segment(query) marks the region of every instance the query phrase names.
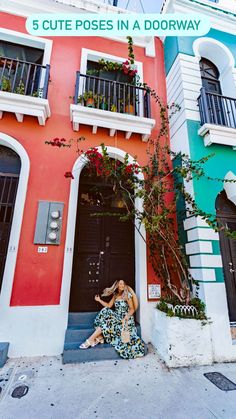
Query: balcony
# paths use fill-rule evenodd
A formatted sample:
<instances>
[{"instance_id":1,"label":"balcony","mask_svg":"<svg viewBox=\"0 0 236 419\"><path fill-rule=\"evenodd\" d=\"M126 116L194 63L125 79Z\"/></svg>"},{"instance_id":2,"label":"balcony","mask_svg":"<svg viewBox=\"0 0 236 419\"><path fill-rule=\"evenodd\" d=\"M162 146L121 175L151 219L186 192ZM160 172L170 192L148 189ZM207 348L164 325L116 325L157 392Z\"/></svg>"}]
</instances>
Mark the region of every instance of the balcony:
<instances>
[{"instance_id":1,"label":"balcony","mask_svg":"<svg viewBox=\"0 0 236 419\"><path fill-rule=\"evenodd\" d=\"M74 102L70 107L71 120L75 131L79 131L81 123L92 127L92 133L96 135L98 127L107 128L110 136L114 136L117 131L123 131L126 139L129 139L133 133L141 135L143 141L147 141L155 124L155 120L151 118L150 93L147 89L133 85L105 79L94 76L81 74L77 71Z\"/></svg>"},{"instance_id":2,"label":"balcony","mask_svg":"<svg viewBox=\"0 0 236 419\"><path fill-rule=\"evenodd\" d=\"M0 120L2 117L4 112L14 112L18 122L23 122L24 115L36 116L40 125L45 125L46 120L50 115L49 103L47 98L50 66L48 65L45 66L16 59L0 56Z\"/></svg>"},{"instance_id":3,"label":"balcony","mask_svg":"<svg viewBox=\"0 0 236 419\"><path fill-rule=\"evenodd\" d=\"M236 150L236 99L209 92L206 92L205 88L202 88L200 96L198 98L199 111L200 113L201 127L198 132L198 134L204 137L204 143L207 147L213 143L231 146Z\"/></svg>"}]
</instances>

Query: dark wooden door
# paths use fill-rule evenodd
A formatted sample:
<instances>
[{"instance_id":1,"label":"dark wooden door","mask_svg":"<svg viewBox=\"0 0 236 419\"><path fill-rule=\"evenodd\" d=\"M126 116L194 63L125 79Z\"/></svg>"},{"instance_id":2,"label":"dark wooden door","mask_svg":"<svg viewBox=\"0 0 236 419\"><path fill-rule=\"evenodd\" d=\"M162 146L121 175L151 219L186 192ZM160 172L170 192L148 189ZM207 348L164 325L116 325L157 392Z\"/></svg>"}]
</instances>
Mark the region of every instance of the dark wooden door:
<instances>
[{"instance_id":1,"label":"dark wooden door","mask_svg":"<svg viewBox=\"0 0 236 419\"><path fill-rule=\"evenodd\" d=\"M80 188L75 240L70 305L70 312L87 311L98 311L102 306L93 299L96 293L100 294L105 287L111 286L116 279L124 279L128 284L134 288L135 284L134 234L134 226L132 221L120 221L119 216L124 213L124 209L119 207L119 201L115 199L114 194L110 186L100 184L95 187L90 183L84 184L82 176ZM106 211L113 215L105 215Z\"/></svg>"},{"instance_id":2,"label":"dark wooden door","mask_svg":"<svg viewBox=\"0 0 236 419\"><path fill-rule=\"evenodd\" d=\"M11 229L13 213L14 209L19 177L20 167L20 160L17 154L12 150L4 146L0 146L0 291L4 272L7 253Z\"/></svg>"},{"instance_id":3,"label":"dark wooden door","mask_svg":"<svg viewBox=\"0 0 236 419\"><path fill-rule=\"evenodd\" d=\"M225 234L224 231L220 231L220 244L222 257L227 299L229 314L229 318L231 322L236 322L236 240L233 239ZM217 203L217 212L218 222L220 226L225 226L228 231L236 231L236 208L234 204L227 199L225 192L223 192L218 196Z\"/></svg>"}]
</instances>

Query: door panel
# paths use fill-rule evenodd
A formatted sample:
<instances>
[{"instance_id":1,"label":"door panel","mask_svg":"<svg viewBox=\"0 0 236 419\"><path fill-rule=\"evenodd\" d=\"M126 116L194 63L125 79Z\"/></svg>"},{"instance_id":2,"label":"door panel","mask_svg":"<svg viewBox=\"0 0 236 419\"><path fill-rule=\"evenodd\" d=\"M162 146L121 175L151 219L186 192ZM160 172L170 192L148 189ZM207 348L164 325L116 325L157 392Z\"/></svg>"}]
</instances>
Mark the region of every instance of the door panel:
<instances>
[{"instance_id":1,"label":"door panel","mask_svg":"<svg viewBox=\"0 0 236 419\"><path fill-rule=\"evenodd\" d=\"M229 314L229 318L231 322L236 322L236 241L226 235L224 231L220 231L219 235L220 239L220 244L223 266L227 299ZM236 231L236 207L232 202L228 200L225 192L221 192L218 196L216 203L217 215L219 226L224 226L230 231Z\"/></svg>"},{"instance_id":2,"label":"door panel","mask_svg":"<svg viewBox=\"0 0 236 419\"><path fill-rule=\"evenodd\" d=\"M228 306L229 314L229 318L231 322L236 322L236 244L235 240L231 239L226 236L224 232L220 232L220 240L222 257L223 261L223 265L225 281L226 290ZM226 220L222 219L223 224L227 224L228 226L236 223L230 223L228 219Z\"/></svg>"},{"instance_id":3,"label":"door panel","mask_svg":"<svg viewBox=\"0 0 236 419\"><path fill-rule=\"evenodd\" d=\"M80 212L79 235L79 240L78 253L99 253L101 247L102 241L102 227L101 229L102 219L99 217L93 217L92 214L95 213L96 209L95 207L94 210L81 207Z\"/></svg>"},{"instance_id":4,"label":"door panel","mask_svg":"<svg viewBox=\"0 0 236 419\"><path fill-rule=\"evenodd\" d=\"M133 250L134 234L134 228L133 223L129 222L124 222L120 221L117 217L108 217L111 218L107 220L106 229L106 237L110 237L110 243L109 247L110 249L110 254L122 253L125 254L132 254L134 249Z\"/></svg>"},{"instance_id":5,"label":"door panel","mask_svg":"<svg viewBox=\"0 0 236 419\"><path fill-rule=\"evenodd\" d=\"M116 279L124 279L130 286L134 288L135 282L134 238L134 227L131 221L124 222L119 220L118 216L98 215L94 216L95 213L103 213L107 212L117 214L121 214L122 210L114 207L113 193L111 187L103 188L102 192L103 198L99 197L99 192L87 193L85 189L91 187L83 184L80 188L80 197L78 206L74 253L72 280L70 302L70 312L89 311L96 311L101 309L101 305L94 300L95 293L101 294L104 288L111 286ZM109 301L111 297L106 299ZM97 205L94 204L96 200Z\"/></svg>"}]
</instances>

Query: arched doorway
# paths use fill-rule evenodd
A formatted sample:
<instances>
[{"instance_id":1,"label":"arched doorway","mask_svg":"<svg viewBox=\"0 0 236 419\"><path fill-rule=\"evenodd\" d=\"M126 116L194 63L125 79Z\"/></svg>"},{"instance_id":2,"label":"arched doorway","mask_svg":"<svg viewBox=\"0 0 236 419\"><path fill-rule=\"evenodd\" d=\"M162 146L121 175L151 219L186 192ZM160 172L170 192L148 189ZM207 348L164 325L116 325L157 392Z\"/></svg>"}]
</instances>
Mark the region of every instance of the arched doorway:
<instances>
[{"instance_id":1,"label":"arched doorway","mask_svg":"<svg viewBox=\"0 0 236 419\"><path fill-rule=\"evenodd\" d=\"M80 178L78 205L77 211L72 274L72 279L70 297L70 312L93 311L98 311L101 307L94 299L94 295L101 292L104 288L111 285L115 280L120 278L126 280L131 287L135 288L135 267L134 224L131 220L127 221L120 221L119 216L126 213L122 199L113 193L113 185L106 180L95 176L89 176L87 169L83 168Z\"/></svg>"},{"instance_id":2,"label":"arched doorway","mask_svg":"<svg viewBox=\"0 0 236 419\"><path fill-rule=\"evenodd\" d=\"M236 322L236 240L233 239L227 236L224 231L219 231L221 252L222 257L225 282L230 322ZM225 191L222 191L218 196L216 200L216 206L217 218L219 226L224 226L230 231L236 231L236 206L228 199Z\"/></svg>"},{"instance_id":3,"label":"arched doorway","mask_svg":"<svg viewBox=\"0 0 236 419\"><path fill-rule=\"evenodd\" d=\"M10 235L16 196L19 178L21 167L21 162L19 156L11 149L7 147L0 145L0 291L1 288L7 253Z\"/></svg>"}]
</instances>

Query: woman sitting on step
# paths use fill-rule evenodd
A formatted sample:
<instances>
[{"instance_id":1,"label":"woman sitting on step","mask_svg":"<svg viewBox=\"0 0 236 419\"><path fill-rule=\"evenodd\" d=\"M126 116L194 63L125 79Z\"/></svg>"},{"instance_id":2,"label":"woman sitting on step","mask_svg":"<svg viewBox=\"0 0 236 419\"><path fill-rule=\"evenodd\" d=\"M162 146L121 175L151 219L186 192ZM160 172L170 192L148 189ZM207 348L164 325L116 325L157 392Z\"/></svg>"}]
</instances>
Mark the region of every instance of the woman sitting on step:
<instances>
[{"instance_id":1,"label":"woman sitting on step","mask_svg":"<svg viewBox=\"0 0 236 419\"><path fill-rule=\"evenodd\" d=\"M80 349L86 349L94 346L100 343L104 343L104 338L106 343L110 343L114 347L121 357L126 359L140 357L144 356L145 352L145 345L141 338L137 335L137 331L133 315L138 306L138 301L135 292L122 280L117 280L111 287L104 290L102 296L108 296L113 295L111 299L108 303L102 300L99 295L95 295L95 300L101 304L104 308L98 313L94 321L95 332L83 343L80 345ZM126 329L126 334L122 332ZM114 310L111 309L114 305Z\"/></svg>"}]
</instances>

